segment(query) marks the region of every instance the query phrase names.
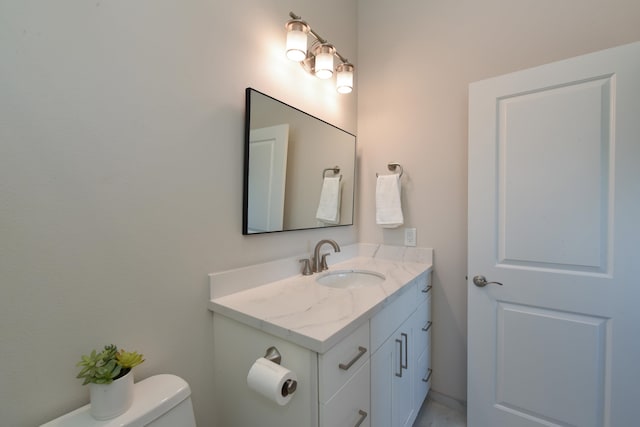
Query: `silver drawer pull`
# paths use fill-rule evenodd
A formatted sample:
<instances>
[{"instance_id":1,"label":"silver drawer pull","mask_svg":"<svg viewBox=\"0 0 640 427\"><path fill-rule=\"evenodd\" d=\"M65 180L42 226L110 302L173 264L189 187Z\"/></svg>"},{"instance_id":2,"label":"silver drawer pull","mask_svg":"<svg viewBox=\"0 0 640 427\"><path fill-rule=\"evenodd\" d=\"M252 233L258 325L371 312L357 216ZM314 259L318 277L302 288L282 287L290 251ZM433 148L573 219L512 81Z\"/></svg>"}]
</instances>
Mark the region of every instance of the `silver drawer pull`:
<instances>
[{"instance_id":1,"label":"silver drawer pull","mask_svg":"<svg viewBox=\"0 0 640 427\"><path fill-rule=\"evenodd\" d=\"M422 293L427 293L432 289L432 285L428 285L426 288L421 290Z\"/></svg>"},{"instance_id":2,"label":"silver drawer pull","mask_svg":"<svg viewBox=\"0 0 640 427\"><path fill-rule=\"evenodd\" d=\"M359 353L349 362L346 364L341 363L339 364L339 368L343 370L347 370L359 359L367 352L367 349L359 345L358 349Z\"/></svg>"},{"instance_id":3,"label":"silver drawer pull","mask_svg":"<svg viewBox=\"0 0 640 427\"><path fill-rule=\"evenodd\" d=\"M428 321L426 325L422 328L422 331L426 332L430 329L432 325L432 321Z\"/></svg>"},{"instance_id":4,"label":"silver drawer pull","mask_svg":"<svg viewBox=\"0 0 640 427\"><path fill-rule=\"evenodd\" d=\"M359 427L364 421L367 418L368 414L368 413L362 410L358 410L358 412L361 418L358 421L354 426L355 427Z\"/></svg>"},{"instance_id":5,"label":"silver drawer pull","mask_svg":"<svg viewBox=\"0 0 640 427\"><path fill-rule=\"evenodd\" d=\"M401 335L404 339L405 352L404 355L404 364L401 364L402 368L407 369L408 369L408 335L405 333L401 333Z\"/></svg>"},{"instance_id":6,"label":"silver drawer pull","mask_svg":"<svg viewBox=\"0 0 640 427\"><path fill-rule=\"evenodd\" d=\"M428 371L428 373L426 377L422 379L423 382L427 382L428 383L431 377L432 373L432 369L429 368Z\"/></svg>"},{"instance_id":7,"label":"silver drawer pull","mask_svg":"<svg viewBox=\"0 0 640 427\"><path fill-rule=\"evenodd\" d=\"M402 341L399 339L395 339L395 342L399 344L399 360L398 358L399 364L399 372L395 372L395 376L402 378L402 372L403 366L402 362L403 356L403 350Z\"/></svg>"}]
</instances>

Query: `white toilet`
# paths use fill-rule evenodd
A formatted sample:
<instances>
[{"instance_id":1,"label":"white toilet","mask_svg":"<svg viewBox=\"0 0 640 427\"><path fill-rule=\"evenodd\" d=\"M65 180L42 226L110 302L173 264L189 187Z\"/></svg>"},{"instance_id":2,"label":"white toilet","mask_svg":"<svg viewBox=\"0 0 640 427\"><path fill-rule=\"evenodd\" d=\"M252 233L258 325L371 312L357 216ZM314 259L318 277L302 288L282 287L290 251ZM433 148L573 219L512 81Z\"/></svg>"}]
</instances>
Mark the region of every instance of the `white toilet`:
<instances>
[{"instance_id":1,"label":"white toilet","mask_svg":"<svg viewBox=\"0 0 640 427\"><path fill-rule=\"evenodd\" d=\"M133 404L124 414L109 420L99 421L92 418L89 411L90 405L82 407L45 424L40 427L172 427L196 427L190 395L191 393L189 385L182 379L174 375L163 374L150 377L135 384Z\"/></svg>"}]
</instances>

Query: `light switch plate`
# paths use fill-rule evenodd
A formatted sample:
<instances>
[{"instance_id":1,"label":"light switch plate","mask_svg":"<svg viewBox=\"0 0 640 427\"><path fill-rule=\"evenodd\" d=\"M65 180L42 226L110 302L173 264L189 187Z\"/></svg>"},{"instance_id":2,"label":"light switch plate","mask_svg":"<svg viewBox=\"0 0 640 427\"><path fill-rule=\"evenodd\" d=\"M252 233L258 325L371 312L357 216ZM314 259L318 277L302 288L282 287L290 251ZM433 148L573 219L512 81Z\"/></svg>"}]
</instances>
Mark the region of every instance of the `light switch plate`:
<instances>
[{"instance_id":1,"label":"light switch plate","mask_svg":"<svg viewBox=\"0 0 640 427\"><path fill-rule=\"evenodd\" d=\"M415 247L417 243L417 232L416 228L405 228L405 235L404 242L405 246L410 246Z\"/></svg>"}]
</instances>

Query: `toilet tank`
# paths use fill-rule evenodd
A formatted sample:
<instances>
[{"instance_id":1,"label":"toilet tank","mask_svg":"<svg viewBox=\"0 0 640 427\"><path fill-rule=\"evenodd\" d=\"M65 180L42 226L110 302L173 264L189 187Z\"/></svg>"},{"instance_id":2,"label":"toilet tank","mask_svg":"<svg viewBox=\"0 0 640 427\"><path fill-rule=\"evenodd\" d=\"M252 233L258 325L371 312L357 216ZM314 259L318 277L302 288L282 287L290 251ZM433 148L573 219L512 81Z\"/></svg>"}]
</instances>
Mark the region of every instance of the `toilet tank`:
<instances>
[{"instance_id":1,"label":"toilet tank","mask_svg":"<svg viewBox=\"0 0 640 427\"><path fill-rule=\"evenodd\" d=\"M151 377L134 384L134 397L132 406L127 412L115 418L104 421L98 421L92 418L89 411L89 404L46 424L40 427L176 427L196 427L194 415L190 397L191 392L188 384L182 379L174 375L164 374Z\"/></svg>"}]
</instances>

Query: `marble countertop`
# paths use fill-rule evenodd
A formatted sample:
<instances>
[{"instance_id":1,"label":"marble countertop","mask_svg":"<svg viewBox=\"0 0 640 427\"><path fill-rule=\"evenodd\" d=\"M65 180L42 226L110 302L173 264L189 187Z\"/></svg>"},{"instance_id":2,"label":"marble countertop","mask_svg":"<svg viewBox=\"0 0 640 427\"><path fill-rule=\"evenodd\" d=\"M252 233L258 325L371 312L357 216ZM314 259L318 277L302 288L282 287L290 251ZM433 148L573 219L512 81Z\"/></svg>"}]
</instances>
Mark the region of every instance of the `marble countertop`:
<instances>
[{"instance_id":1,"label":"marble countertop","mask_svg":"<svg viewBox=\"0 0 640 427\"><path fill-rule=\"evenodd\" d=\"M360 250L354 252L356 256L329 266L329 271L352 269L371 270L384 274L387 278L379 284L350 289L333 288L319 284L316 280L321 274L306 276L299 274L219 297L213 297L214 276L212 279L212 298L209 304L210 310L320 353L327 351L404 291L405 286L421 274L432 268L432 249L414 248L386 247L375 245L366 246L360 245ZM236 276L243 271L238 269Z\"/></svg>"}]
</instances>

